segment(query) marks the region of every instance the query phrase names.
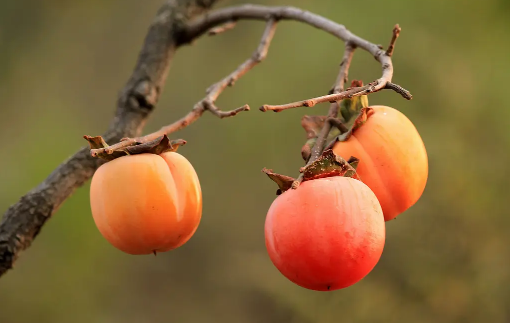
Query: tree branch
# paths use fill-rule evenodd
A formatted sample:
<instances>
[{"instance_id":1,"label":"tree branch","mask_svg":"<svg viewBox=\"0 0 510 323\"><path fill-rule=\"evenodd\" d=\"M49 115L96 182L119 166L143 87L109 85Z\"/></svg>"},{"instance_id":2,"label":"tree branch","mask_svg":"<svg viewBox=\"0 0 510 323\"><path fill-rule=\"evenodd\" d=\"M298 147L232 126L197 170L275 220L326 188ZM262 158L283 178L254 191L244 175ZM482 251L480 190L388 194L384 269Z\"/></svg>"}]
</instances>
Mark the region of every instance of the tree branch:
<instances>
[{"instance_id":1,"label":"tree branch","mask_svg":"<svg viewBox=\"0 0 510 323\"><path fill-rule=\"evenodd\" d=\"M259 109L263 111L273 110L280 111L290 108L305 106L312 106L318 103L338 101L346 97L351 97L379 91L385 88L387 82L391 82L393 74L393 65L391 59L379 46L357 36L346 29L344 25L339 24L321 16L299 9L292 7L268 7L256 5L243 5L245 6L233 7L215 11L192 22L187 32L189 37L203 34L216 25L235 20L243 19L266 20L270 17L282 20L293 20L305 23L329 33L345 42L369 52L382 65L382 77L361 88L354 88L344 94L340 93L292 103L287 105L278 106L264 105Z\"/></svg>"},{"instance_id":2,"label":"tree branch","mask_svg":"<svg viewBox=\"0 0 510 323\"><path fill-rule=\"evenodd\" d=\"M155 132L142 137L134 138L124 138L118 143L105 148L95 149L91 149L92 156L96 156L101 153L105 152L110 154L117 150L120 150L135 144L139 144L148 142L160 137L177 131L189 125L194 122L207 110L219 118L234 116L242 111L250 111L248 104L230 111L221 111L214 103L223 91L229 86L233 86L236 81L263 60L267 55L268 49L275 32L277 24L276 19L269 19L258 47L251 57L225 78L209 87L206 91L206 96L194 106L194 108L183 118Z\"/></svg>"},{"instance_id":3,"label":"tree branch","mask_svg":"<svg viewBox=\"0 0 510 323\"><path fill-rule=\"evenodd\" d=\"M153 109L157 102L166 79L170 63L177 48L191 40L183 36L188 20L206 12L217 0L173 0L166 2L158 11L149 29L133 73L124 88L119 95L115 117L103 137L108 141L117 141L126 136L136 136L140 133L148 116ZM0 276L4 274L12 267L20 252L28 248L45 223L58 208L75 190L89 180L102 161L91 157L89 149L84 147L54 170L44 181L24 196L6 211L0 224Z\"/></svg>"}]
</instances>

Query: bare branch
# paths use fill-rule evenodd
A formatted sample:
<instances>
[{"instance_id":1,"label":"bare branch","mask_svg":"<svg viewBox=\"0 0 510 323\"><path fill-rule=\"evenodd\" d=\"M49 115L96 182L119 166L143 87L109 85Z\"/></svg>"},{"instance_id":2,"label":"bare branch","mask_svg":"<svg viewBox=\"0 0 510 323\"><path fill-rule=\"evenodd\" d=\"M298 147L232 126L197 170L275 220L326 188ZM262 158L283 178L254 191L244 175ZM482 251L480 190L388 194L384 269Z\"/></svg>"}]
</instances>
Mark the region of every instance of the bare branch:
<instances>
[{"instance_id":1,"label":"bare branch","mask_svg":"<svg viewBox=\"0 0 510 323\"><path fill-rule=\"evenodd\" d=\"M280 112L289 109L300 107L312 107L321 103L338 101L346 98L350 98L380 91L384 89L390 89L398 93L408 100L412 99L411 93L399 85L387 81L382 89L376 80L373 82L361 87L354 87L342 92L335 94L330 94L322 96L301 101L298 101L281 105L264 105L258 109L264 112L269 111Z\"/></svg>"},{"instance_id":2,"label":"bare branch","mask_svg":"<svg viewBox=\"0 0 510 323\"><path fill-rule=\"evenodd\" d=\"M243 63L238 68L225 78L212 86L207 91L207 95L206 99L214 102L225 89L228 86L233 86L236 81L254 67L267 57L267 53L272 40L274 36L277 25L277 21L274 19L269 19L268 21L260 42L257 48L250 58Z\"/></svg>"},{"instance_id":3,"label":"bare branch","mask_svg":"<svg viewBox=\"0 0 510 323\"><path fill-rule=\"evenodd\" d=\"M332 102L339 101L346 98L351 98L356 96L360 96L369 93L379 91L380 89L376 90L376 86L373 82L361 87L355 87L339 93L330 94L322 96L301 101L298 101L281 105L264 105L259 109L262 111L269 111L280 112L289 109L300 107L312 107L318 104L328 102Z\"/></svg>"},{"instance_id":4,"label":"bare branch","mask_svg":"<svg viewBox=\"0 0 510 323\"><path fill-rule=\"evenodd\" d=\"M226 77L220 81L214 84L206 90L206 97L199 101L189 113L181 119L155 132L142 137L134 138L123 138L120 142L105 148L95 149L91 149L91 155L96 156L101 153L105 152L110 154L117 150L120 150L138 143L146 143L164 135L168 135L181 129L196 121L207 109L217 117L222 118L234 116L243 111L250 111L248 104L230 111L221 111L214 103L223 91L229 86L233 86L236 81L259 63L266 58L269 46L276 30L277 22L275 19L269 19L259 44L252 56Z\"/></svg>"},{"instance_id":5,"label":"bare branch","mask_svg":"<svg viewBox=\"0 0 510 323\"><path fill-rule=\"evenodd\" d=\"M345 83L348 81L348 77L350 65L356 48L354 45L349 42L348 41L345 45L344 55L342 61L340 65L340 69L336 80L329 94L334 94L339 93L343 91L345 87Z\"/></svg>"},{"instance_id":6,"label":"bare branch","mask_svg":"<svg viewBox=\"0 0 510 323\"><path fill-rule=\"evenodd\" d=\"M393 35L387 50L386 52L386 56L391 57L393 54L395 46L396 41L400 34L401 30L400 26L397 24L396 24L393 30Z\"/></svg>"},{"instance_id":7,"label":"bare branch","mask_svg":"<svg viewBox=\"0 0 510 323\"><path fill-rule=\"evenodd\" d=\"M391 82L393 74L393 65L391 59L380 46L370 42L355 35L345 28L345 26L313 13L292 7L268 7L256 5L245 5L241 6L216 10L207 15L193 21L187 30L189 38L195 37L206 32L216 25L225 23L229 21L243 19L266 20L270 17L281 20L293 20L302 22L327 32L351 45L362 49L372 54L382 67L382 76L362 89L356 89L364 92L353 95L361 95L370 92L376 92L384 88L387 82ZM321 102L335 101L340 100L345 97L338 93L336 97L328 97L321 101L316 99L300 101L295 103L292 107L305 106L312 106ZM259 109L263 111L270 110L266 104Z\"/></svg>"}]
</instances>

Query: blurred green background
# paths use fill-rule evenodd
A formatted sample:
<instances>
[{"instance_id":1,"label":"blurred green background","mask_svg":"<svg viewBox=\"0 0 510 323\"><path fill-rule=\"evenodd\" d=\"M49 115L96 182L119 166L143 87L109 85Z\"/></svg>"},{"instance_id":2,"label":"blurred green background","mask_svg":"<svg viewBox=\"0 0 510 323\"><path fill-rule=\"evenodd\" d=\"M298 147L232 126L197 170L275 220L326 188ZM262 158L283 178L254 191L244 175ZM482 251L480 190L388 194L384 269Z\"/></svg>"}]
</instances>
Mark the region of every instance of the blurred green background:
<instances>
[{"instance_id":1,"label":"blurred green background","mask_svg":"<svg viewBox=\"0 0 510 323\"><path fill-rule=\"evenodd\" d=\"M346 25L351 31L373 42L387 45L395 22L403 28L394 57L395 70L394 81L409 89L415 97L410 102L389 91L370 95L370 103L390 105L405 113L419 129L429 154L430 176L424 195L416 205L387 225L387 241L381 261L365 279L348 289L327 293L308 291L289 282L275 269L265 251L263 227L266 212L275 196L276 185L260 172L264 166L294 177L302 163L299 150L306 137L299 123L303 114L325 114L329 105L296 109L277 114L256 111L262 103L279 104L324 94L335 80L344 44L330 35L296 22L281 22L266 61L225 92L217 104L226 110L248 103L255 109L223 121L208 114L173 137L185 138L189 143L179 151L192 162L200 177L204 199L203 222L188 244L172 252L155 256L129 256L113 248L97 231L89 210L88 184L76 192L46 225L32 247L22 254L14 269L0 279L0 322L13 323L38 322L110 323L123 322L324 322L510 322L510 217L504 203L508 200L510 100L505 89L509 71L510 7L508 0L365 1L361 4L347 1L255 0L251 3L298 6ZM0 162L0 210L4 211L85 143L81 136L102 134L113 115L116 97L131 72L147 28L162 0L133 1L0 0L0 135L3 141ZM204 94L205 89L245 60L255 48L265 24L258 22L242 22L233 30L214 38L205 38L178 51L163 95L144 132L148 133L184 115ZM369 54L358 49L349 76L368 82L380 76L380 67ZM230 1L221 5L239 4L245 1Z\"/></svg>"}]
</instances>

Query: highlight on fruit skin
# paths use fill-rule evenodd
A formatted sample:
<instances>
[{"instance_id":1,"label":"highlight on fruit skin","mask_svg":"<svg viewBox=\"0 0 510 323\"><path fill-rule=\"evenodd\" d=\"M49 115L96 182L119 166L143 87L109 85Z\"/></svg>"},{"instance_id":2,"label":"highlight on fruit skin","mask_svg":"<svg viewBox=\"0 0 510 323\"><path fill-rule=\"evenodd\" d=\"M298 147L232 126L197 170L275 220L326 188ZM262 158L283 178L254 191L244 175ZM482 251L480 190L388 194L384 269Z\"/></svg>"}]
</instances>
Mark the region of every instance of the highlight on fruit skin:
<instances>
[{"instance_id":1,"label":"highlight on fruit skin","mask_svg":"<svg viewBox=\"0 0 510 323\"><path fill-rule=\"evenodd\" d=\"M333 148L334 153L347 159L351 156L355 156L360 160L357 168L357 172L361 179L376 195L381 205L386 222L393 219L416 203L421 196L425 188L428 176L428 157L423 141L414 125L404 114L397 110L386 106L371 106L367 119L363 124L353 131L351 136L345 141L338 141Z\"/></svg>"},{"instance_id":2,"label":"highlight on fruit skin","mask_svg":"<svg viewBox=\"0 0 510 323\"><path fill-rule=\"evenodd\" d=\"M382 210L374 193L361 181L347 177L335 176L303 182L297 189L289 189L275 199L268 212L265 223L265 242L270 259L279 271L288 279L301 287L318 291L333 291L350 286L360 281L374 268L381 256L385 242L385 225Z\"/></svg>"},{"instance_id":3,"label":"highlight on fruit skin","mask_svg":"<svg viewBox=\"0 0 510 323\"><path fill-rule=\"evenodd\" d=\"M138 255L165 252L176 248L187 242L195 232L200 222L202 213L202 195L198 177L193 167L186 158L175 152L166 152L159 155L147 153L120 157L106 163L99 167L92 179L90 191L91 210L96 225L102 235L116 248L129 254Z\"/></svg>"}]
</instances>

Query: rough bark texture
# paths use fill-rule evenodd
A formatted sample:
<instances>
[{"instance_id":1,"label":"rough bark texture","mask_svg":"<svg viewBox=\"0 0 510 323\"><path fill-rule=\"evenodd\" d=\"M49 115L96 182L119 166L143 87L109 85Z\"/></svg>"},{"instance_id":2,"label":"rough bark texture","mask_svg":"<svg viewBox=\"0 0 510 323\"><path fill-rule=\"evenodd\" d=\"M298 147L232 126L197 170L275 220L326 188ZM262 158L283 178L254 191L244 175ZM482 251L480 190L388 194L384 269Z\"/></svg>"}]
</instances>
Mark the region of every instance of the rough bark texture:
<instances>
[{"instance_id":1,"label":"rough bark texture","mask_svg":"<svg viewBox=\"0 0 510 323\"><path fill-rule=\"evenodd\" d=\"M103 136L107 142L116 142L125 137L139 136L148 116L156 104L166 79L170 63L177 47L190 41L184 33L185 26L190 19L207 11L218 0L169 0L159 9L155 18L150 27L133 73L118 98L116 114L107 131ZM66 199L79 187L89 180L95 171L102 163L99 159L91 157L89 147L84 147L54 170L43 182L24 196L6 211L0 224L0 276L11 269L19 253L29 247L45 223Z\"/></svg>"}]
</instances>

